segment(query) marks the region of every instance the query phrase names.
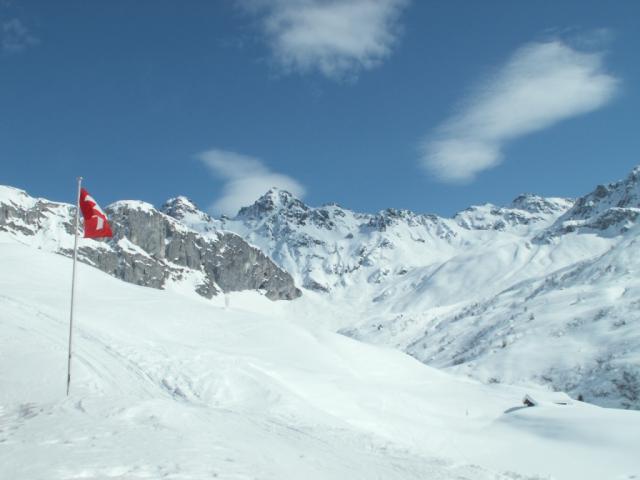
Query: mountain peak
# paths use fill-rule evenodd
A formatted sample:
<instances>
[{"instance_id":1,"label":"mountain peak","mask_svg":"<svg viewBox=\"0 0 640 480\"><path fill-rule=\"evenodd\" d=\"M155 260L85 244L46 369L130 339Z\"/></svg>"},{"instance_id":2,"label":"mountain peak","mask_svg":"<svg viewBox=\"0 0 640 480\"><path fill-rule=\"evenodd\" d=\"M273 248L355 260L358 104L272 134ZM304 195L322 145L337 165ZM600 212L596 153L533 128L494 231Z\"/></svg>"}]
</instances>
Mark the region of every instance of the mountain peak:
<instances>
[{"instance_id":1,"label":"mountain peak","mask_svg":"<svg viewBox=\"0 0 640 480\"><path fill-rule=\"evenodd\" d=\"M0 185L0 204L4 203L8 204L9 203L16 205L24 205L33 203L36 200L31 197L23 190L10 186Z\"/></svg>"},{"instance_id":2,"label":"mountain peak","mask_svg":"<svg viewBox=\"0 0 640 480\"><path fill-rule=\"evenodd\" d=\"M278 211L307 211L310 209L303 202L288 191L277 187L271 187L265 194L260 197L250 206L241 208L237 217L249 219L255 219L268 216Z\"/></svg>"},{"instance_id":3,"label":"mountain peak","mask_svg":"<svg viewBox=\"0 0 640 480\"><path fill-rule=\"evenodd\" d=\"M121 200L113 203L107 206L108 211L133 210L139 210L147 213L156 211L155 207L150 203L138 200Z\"/></svg>"},{"instance_id":4,"label":"mountain peak","mask_svg":"<svg viewBox=\"0 0 640 480\"><path fill-rule=\"evenodd\" d=\"M185 196L179 195L181 196L174 197L167 200L164 205L167 206L171 205L172 206L181 206L185 208L193 209L197 209L197 206L192 200Z\"/></svg>"},{"instance_id":5,"label":"mountain peak","mask_svg":"<svg viewBox=\"0 0 640 480\"><path fill-rule=\"evenodd\" d=\"M637 223L640 216L640 166L635 166L625 179L605 185L599 185L590 193L577 199L572 207L558 219L549 233L540 239L544 240L551 236L556 236L577 231L598 232L599 235L608 236L613 236L624 233Z\"/></svg>"},{"instance_id":6,"label":"mountain peak","mask_svg":"<svg viewBox=\"0 0 640 480\"><path fill-rule=\"evenodd\" d=\"M162 212L176 219L181 219L185 217L185 215L190 214L199 213L200 211L195 203L186 196L178 196L169 199L164 203L161 209Z\"/></svg>"},{"instance_id":7,"label":"mountain peak","mask_svg":"<svg viewBox=\"0 0 640 480\"><path fill-rule=\"evenodd\" d=\"M625 179L606 185L599 185L592 192L585 196L578 199L574 207L568 214L576 218L584 219L601 213L612 208L640 208L640 165L634 168Z\"/></svg>"},{"instance_id":8,"label":"mountain peak","mask_svg":"<svg viewBox=\"0 0 640 480\"><path fill-rule=\"evenodd\" d=\"M526 211L531 213L542 214L560 213L569 209L573 205L573 200L563 198L545 197L529 193L525 193L520 195L513 200L510 207L513 208Z\"/></svg>"},{"instance_id":9,"label":"mountain peak","mask_svg":"<svg viewBox=\"0 0 640 480\"><path fill-rule=\"evenodd\" d=\"M300 200L287 190L276 187L272 187L264 194L257 200L266 199L270 200L277 204L281 204L286 205L292 202L300 202Z\"/></svg>"}]
</instances>

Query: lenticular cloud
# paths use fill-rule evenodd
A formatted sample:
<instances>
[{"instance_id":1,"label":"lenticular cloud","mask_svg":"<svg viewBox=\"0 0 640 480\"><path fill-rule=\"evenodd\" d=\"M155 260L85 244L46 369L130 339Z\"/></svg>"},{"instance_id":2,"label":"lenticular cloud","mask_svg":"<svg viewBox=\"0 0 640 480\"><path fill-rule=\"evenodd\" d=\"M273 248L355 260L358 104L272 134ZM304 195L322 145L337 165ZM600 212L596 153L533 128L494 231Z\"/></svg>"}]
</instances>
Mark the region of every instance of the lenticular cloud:
<instances>
[{"instance_id":1,"label":"lenticular cloud","mask_svg":"<svg viewBox=\"0 0 640 480\"><path fill-rule=\"evenodd\" d=\"M510 140L552 126L560 121L598 109L610 101L616 93L619 80L604 70L602 52L581 52L560 40L541 43L531 43L517 50L507 62L488 80L476 86L473 92L463 103L463 107L423 140L421 147L421 164L433 175L444 182L463 183L473 180L478 173L501 163L503 156L502 150Z\"/></svg>"}]
</instances>

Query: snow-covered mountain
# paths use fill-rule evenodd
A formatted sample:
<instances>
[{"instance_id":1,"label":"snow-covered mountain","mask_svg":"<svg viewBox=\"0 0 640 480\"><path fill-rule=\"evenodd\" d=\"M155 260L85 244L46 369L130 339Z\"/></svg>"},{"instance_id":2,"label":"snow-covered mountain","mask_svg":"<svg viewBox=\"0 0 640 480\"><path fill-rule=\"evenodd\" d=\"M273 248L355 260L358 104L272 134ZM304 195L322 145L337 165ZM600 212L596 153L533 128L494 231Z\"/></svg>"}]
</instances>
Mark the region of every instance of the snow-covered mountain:
<instances>
[{"instance_id":1,"label":"snow-covered mountain","mask_svg":"<svg viewBox=\"0 0 640 480\"><path fill-rule=\"evenodd\" d=\"M426 363L467 373L486 382L521 383L527 379L540 384L549 383L554 389L568 392L576 398L581 395L600 405L636 408L640 406L640 297L640 260L637 255L640 229L636 226L633 233L602 255L533 279L523 281L486 300L451 311L434 315L422 332L404 347L409 353Z\"/></svg>"},{"instance_id":2,"label":"snow-covered mountain","mask_svg":"<svg viewBox=\"0 0 640 480\"><path fill-rule=\"evenodd\" d=\"M614 237L624 233L635 223L640 213L640 166L637 166L626 179L607 185L600 185L592 192L585 196L578 199L572 208L559 218L552 228L544 234L551 235L558 235L575 231L586 233L595 233L602 236L610 236Z\"/></svg>"},{"instance_id":3,"label":"snow-covered mountain","mask_svg":"<svg viewBox=\"0 0 640 480\"><path fill-rule=\"evenodd\" d=\"M283 316L292 315L304 324L319 325L363 341L400 349L428 364L463 373L487 383L538 384L602 405L640 409L640 290L635 277L638 267L635 255L640 207L640 167L622 181L603 186L576 200L520 195L508 206L483 205L471 207L449 218L391 209L374 214L354 212L334 204L312 208L286 191L272 189L233 218L213 218L185 197L170 198L159 211L141 202L118 202L108 209L120 232L115 242L83 244L83 253L87 261L116 276L144 285L194 289L208 297L217 290L267 289L269 298L294 298L300 295L294 284L302 287L302 298L279 308ZM8 188L0 191L0 240L11 239L53 251L70 250L70 206L28 198L29 207L21 207L19 215L10 207L17 190ZM138 224L153 225L136 232Z\"/></svg>"},{"instance_id":4,"label":"snow-covered mountain","mask_svg":"<svg viewBox=\"0 0 640 480\"><path fill-rule=\"evenodd\" d=\"M489 204L471 207L450 219L389 208L376 214L357 213L333 204L313 208L283 190L272 189L233 218L213 219L182 196L168 201L163 211L202 234L223 229L233 231L264 251L306 289L307 301L314 305L301 316L313 322L329 322L331 327L358 339L402 349L427 363L460 371L487 382L538 383L605 405L640 408L640 318L634 306L640 302L633 274L636 221L640 207L640 169L635 169L625 180L598 188L577 200L521 195L505 208ZM578 273L587 271L596 272L588 278ZM327 315L315 315L313 311L332 312Z\"/></svg>"},{"instance_id":5,"label":"snow-covered mountain","mask_svg":"<svg viewBox=\"0 0 640 480\"><path fill-rule=\"evenodd\" d=\"M545 199L531 195L519 196L510 207L500 208L489 204L470 208L449 219L402 210L388 209L375 214L357 213L332 204L317 208L309 207L286 191L271 189L252 205L241 209L235 218L214 219L195 208L194 204L184 197L169 200L163 208L164 213L172 216L191 228L204 233L222 229L236 232L265 251L280 265L293 275L298 283L311 290L330 291L362 282L380 284L385 283L385 277L406 274L409 270L429 265L452 257L462 250L488 244L497 238L522 237L536 233L548 226L571 206L571 201L563 199Z\"/></svg>"},{"instance_id":6,"label":"snow-covered mountain","mask_svg":"<svg viewBox=\"0 0 640 480\"><path fill-rule=\"evenodd\" d=\"M252 291L231 294L228 307L220 296L208 299L186 290L178 292L139 287L80 264L73 347L71 394L65 397L71 259L17 244L0 243L0 464L0 478L16 480L83 479L230 479L539 480L544 479L571 480L634 479L640 471L637 449L640 412L604 409L533 387L488 385L437 371L396 350L367 345L317 326L302 325L286 311L301 302L272 302ZM521 404L526 393L539 403L531 409Z\"/></svg>"},{"instance_id":7,"label":"snow-covered mountain","mask_svg":"<svg viewBox=\"0 0 640 480\"><path fill-rule=\"evenodd\" d=\"M158 288L191 288L208 299L219 293L252 289L261 290L271 299L292 299L300 295L290 276L256 248L249 245L237 235L229 232L210 231L206 238L169 216L163 214L147 203L139 201L121 201L108 206L106 211L114 228L114 238L105 241L81 238L79 245L79 259L128 282ZM13 241L50 251L70 255L73 249L73 207L68 204L52 202L31 197L24 191L10 187L0 186L0 241Z\"/></svg>"}]
</instances>

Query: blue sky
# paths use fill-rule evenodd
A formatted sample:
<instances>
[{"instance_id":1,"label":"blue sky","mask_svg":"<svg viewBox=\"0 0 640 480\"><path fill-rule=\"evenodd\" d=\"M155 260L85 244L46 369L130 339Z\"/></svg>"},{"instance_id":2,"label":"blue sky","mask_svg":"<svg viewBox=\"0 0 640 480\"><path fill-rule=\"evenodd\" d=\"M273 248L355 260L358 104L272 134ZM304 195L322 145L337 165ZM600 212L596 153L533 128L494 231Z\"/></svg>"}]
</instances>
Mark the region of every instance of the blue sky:
<instances>
[{"instance_id":1,"label":"blue sky","mask_svg":"<svg viewBox=\"0 0 640 480\"><path fill-rule=\"evenodd\" d=\"M313 206L334 201L360 212L391 207L448 215L469 205L487 202L504 204L523 191L556 196L580 196L598 184L620 178L640 162L638 124L640 105L640 1L508 1L308 0L170 1L0 0L0 184L15 185L34 195L73 202L76 175L84 175L87 188L104 205L119 199L142 199L158 205L171 196L184 194L211 211L230 213L274 184L292 190Z\"/></svg>"}]
</instances>

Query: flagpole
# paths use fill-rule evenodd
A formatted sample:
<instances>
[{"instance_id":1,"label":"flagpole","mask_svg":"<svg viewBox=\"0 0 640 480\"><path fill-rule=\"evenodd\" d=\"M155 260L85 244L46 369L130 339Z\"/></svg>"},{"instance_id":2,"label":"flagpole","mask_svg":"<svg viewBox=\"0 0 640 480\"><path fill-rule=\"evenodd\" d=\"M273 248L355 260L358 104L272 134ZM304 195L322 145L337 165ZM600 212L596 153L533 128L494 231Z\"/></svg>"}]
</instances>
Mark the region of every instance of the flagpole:
<instances>
[{"instance_id":1,"label":"flagpole","mask_svg":"<svg viewBox=\"0 0 640 480\"><path fill-rule=\"evenodd\" d=\"M72 279L71 296L70 315L69 328L68 351L67 379L66 394L68 397L69 393L71 376L72 339L73 318L74 308L74 299L76 275L77 252L78 242L79 219L80 203L80 197L82 177L77 178L78 183L76 207L75 218L75 233L73 259Z\"/></svg>"}]
</instances>

